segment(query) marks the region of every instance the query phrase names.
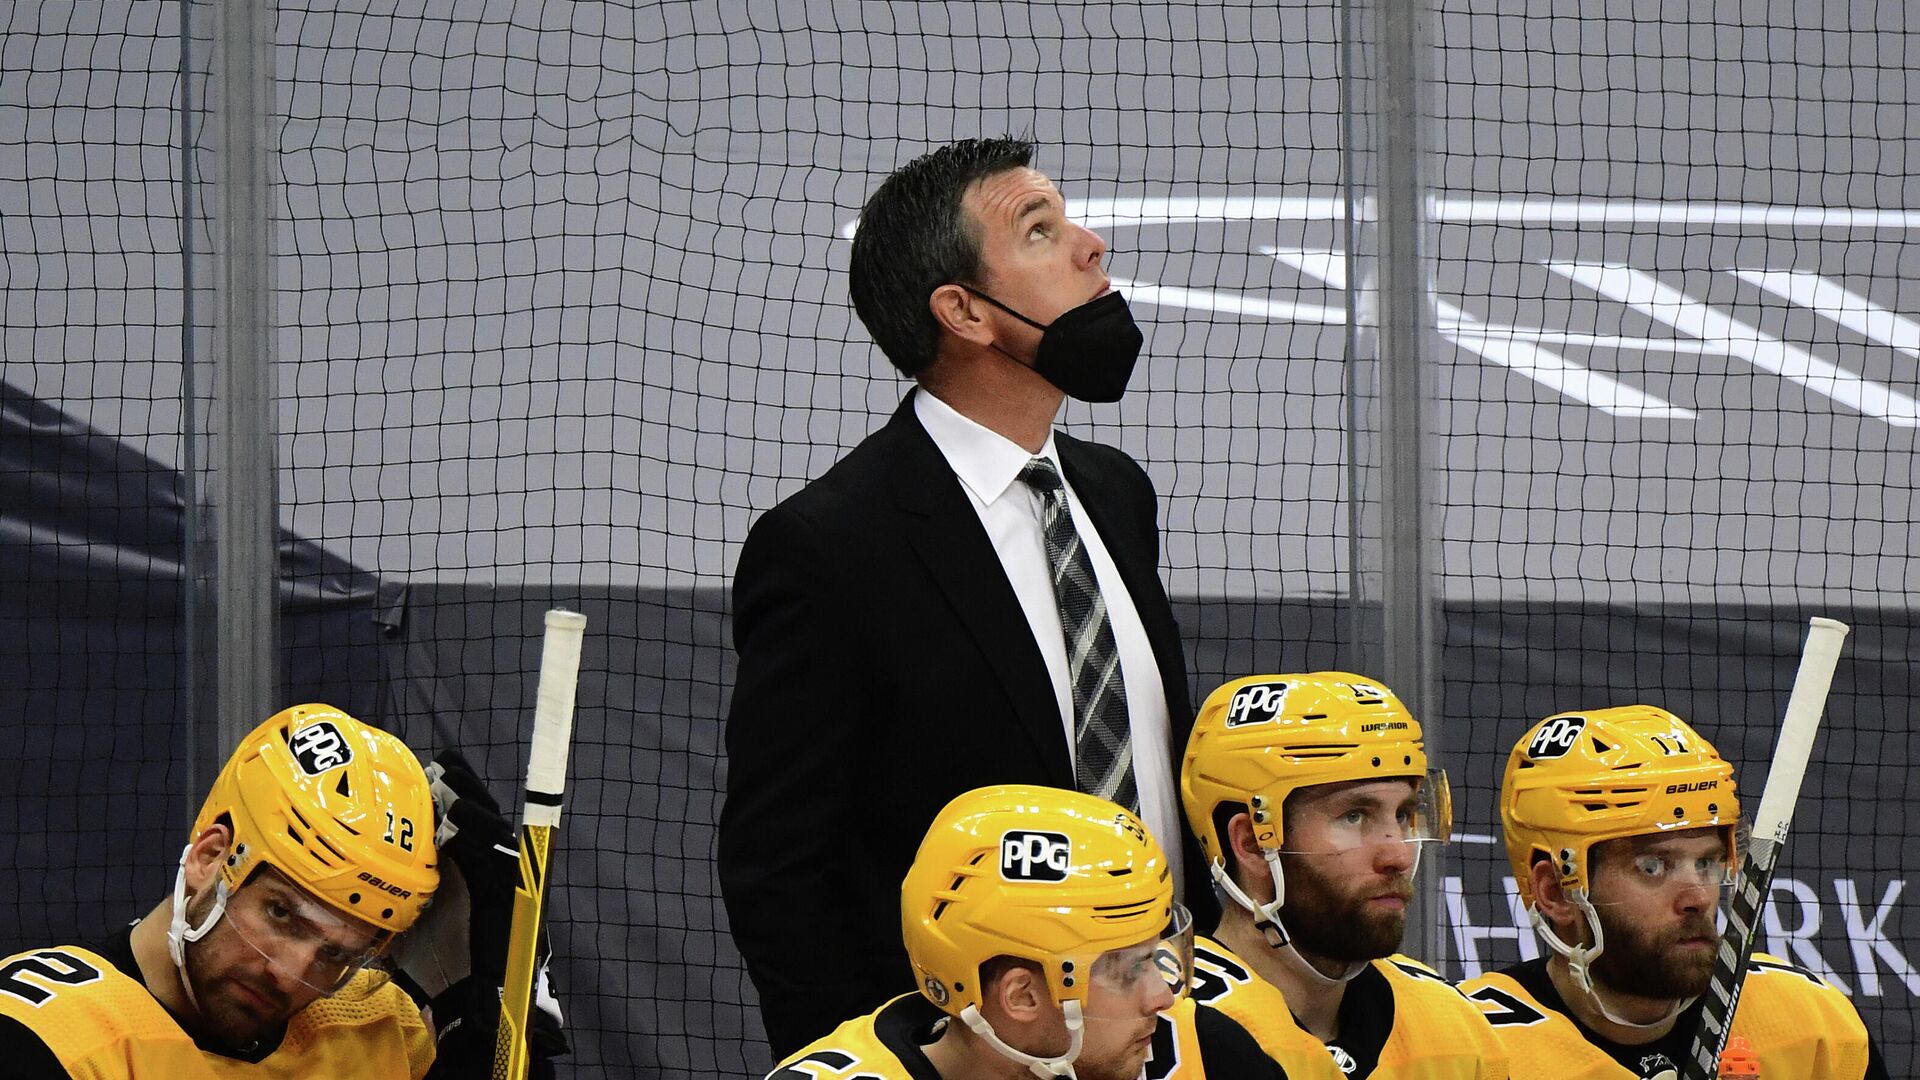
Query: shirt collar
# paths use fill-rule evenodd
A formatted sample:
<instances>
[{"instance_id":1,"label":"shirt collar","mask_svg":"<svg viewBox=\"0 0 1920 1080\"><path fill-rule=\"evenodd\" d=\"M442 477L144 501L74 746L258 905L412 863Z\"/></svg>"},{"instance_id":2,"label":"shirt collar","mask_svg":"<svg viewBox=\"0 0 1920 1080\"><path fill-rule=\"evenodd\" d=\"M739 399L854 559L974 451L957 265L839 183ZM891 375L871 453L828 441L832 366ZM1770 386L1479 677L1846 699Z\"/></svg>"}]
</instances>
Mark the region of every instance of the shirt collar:
<instances>
[{"instance_id":1,"label":"shirt collar","mask_svg":"<svg viewBox=\"0 0 1920 1080\"><path fill-rule=\"evenodd\" d=\"M1020 472L1033 457L1046 457L1063 475L1052 430L1038 454L1031 454L1017 444L963 415L922 387L914 396L915 414L962 483L984 506L993 504L1018 477Z\"/></svg>"}]
</instances>

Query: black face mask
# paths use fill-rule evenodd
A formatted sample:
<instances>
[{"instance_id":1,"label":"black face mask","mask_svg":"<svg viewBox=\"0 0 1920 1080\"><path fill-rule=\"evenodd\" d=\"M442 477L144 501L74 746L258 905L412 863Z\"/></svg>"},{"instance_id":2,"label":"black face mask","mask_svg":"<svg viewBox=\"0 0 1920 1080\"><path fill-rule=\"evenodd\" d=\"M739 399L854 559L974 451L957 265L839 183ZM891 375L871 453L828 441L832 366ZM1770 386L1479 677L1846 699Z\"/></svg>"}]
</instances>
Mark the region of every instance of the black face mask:
<instances>
[{"instance_id":1,"label":"black face mask","mask_svg":"<svg viewBox=\"0 0 1920 1080\"><path fill-rule=\"evenodd\" d=\"M1068 311L1044 326L979 290L965 285L961 287L1042 332L1033 367L1035 371L1069 396L1090 403L1118 402L1125 392L1145 338L1134 321L1123 295L1111 291Z\"/></svg>"}]
</instances>

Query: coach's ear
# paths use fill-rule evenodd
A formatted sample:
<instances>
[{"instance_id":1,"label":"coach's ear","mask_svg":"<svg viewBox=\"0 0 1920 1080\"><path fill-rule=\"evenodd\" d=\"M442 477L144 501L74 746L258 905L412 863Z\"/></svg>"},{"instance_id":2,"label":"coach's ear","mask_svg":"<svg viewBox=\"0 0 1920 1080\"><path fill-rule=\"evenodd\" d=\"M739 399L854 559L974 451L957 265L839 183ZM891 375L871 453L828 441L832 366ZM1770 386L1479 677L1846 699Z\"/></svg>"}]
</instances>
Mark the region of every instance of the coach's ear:
<instances>
[{"instance_id":1,"label":"coach's ear","mask_svg":"<svg viewBox=\"0 0 1920 1080\"><path fill-rule=\"evenodd\" d=\"M927 301L934 319L949 333L976 346L988 346L994 339L994 332L986 317L983 303L968 290L956 284L948 283L934 290Z\"/></svg>"}]
</instances>

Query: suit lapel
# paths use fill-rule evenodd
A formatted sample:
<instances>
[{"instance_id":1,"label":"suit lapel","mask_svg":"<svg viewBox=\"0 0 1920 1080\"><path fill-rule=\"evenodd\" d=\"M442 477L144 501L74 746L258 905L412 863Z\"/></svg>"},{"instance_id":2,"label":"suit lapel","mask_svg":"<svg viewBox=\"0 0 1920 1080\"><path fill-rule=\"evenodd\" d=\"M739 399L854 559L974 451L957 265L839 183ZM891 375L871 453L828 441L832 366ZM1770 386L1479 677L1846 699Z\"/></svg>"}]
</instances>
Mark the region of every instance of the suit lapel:
<instances>
[{"instance_id":1,"label":"suit lapel","mask_svg":"<svg viewBox=\"0 0 1920 1080\"><path fill-rule=\"evenodd\" d=\"M1064 728L1056 707L1054 690L1025 615L970 500L942 454L913 414L911 393L888 423L894 445L891 483L904 534L958 618L998 674L1054 785L1071 788L1073 784Z\"/></svg>"}]
</instances>

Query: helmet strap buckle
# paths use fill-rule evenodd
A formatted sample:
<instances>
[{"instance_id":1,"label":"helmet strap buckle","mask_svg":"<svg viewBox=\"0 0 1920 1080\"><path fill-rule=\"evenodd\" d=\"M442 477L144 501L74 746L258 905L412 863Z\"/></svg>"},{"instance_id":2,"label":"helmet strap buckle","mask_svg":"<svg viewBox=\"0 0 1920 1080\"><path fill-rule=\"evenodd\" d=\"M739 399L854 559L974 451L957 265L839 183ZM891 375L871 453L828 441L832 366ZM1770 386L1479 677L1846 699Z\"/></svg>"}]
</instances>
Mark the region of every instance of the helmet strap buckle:
<instances>
[{"instance_id":1,"label":"helmet strap buckle","mask_svg":"<svg viewBox=\"0 0 1920 1080\"><path fill-rule=\"evenodd\" d=\"M199 941L211 932L223 915L230 895L225 877L217 875L213 905L206 917L197 927L189 925L187 913L187 885L185 872L194 845L189 843L182 851L177 870L167 938L170 957L179 973L182 987L189 1001L195 1008L199 1007L186 972L186 943Z\"/></svg>"}]
</instances>

